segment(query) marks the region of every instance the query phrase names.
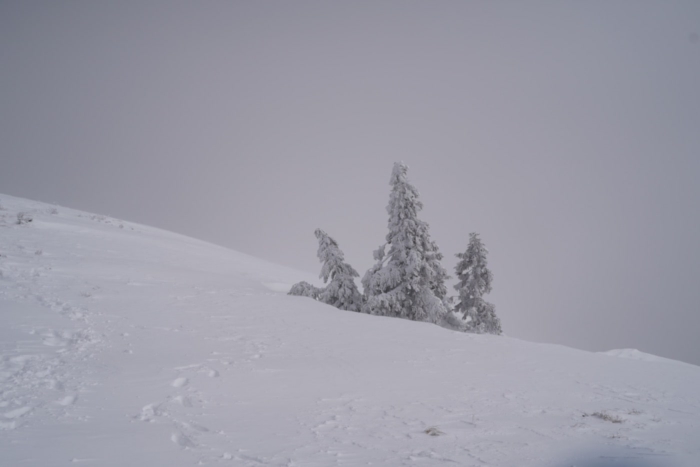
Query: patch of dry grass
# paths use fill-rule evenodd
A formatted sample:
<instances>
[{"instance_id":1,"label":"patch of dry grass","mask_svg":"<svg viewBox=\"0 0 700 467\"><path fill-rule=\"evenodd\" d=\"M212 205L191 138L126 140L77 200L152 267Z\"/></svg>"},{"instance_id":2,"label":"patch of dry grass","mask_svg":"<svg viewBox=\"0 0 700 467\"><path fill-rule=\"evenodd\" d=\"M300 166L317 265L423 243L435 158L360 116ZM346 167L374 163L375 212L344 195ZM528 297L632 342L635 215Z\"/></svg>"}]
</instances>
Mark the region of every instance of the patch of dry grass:
<instances>
[{"instance_id":1,"label":"patch of dry grass","mask_svg":"<svg viewBox=\"0 0 700 467\"><path fill-rule=\"evenodd\" d=\"M613 423L623 423L624 420L618 416L603 411L603 412L584 413L582 417L594 417L606 421Z\"/></svg>"}]
</instances>

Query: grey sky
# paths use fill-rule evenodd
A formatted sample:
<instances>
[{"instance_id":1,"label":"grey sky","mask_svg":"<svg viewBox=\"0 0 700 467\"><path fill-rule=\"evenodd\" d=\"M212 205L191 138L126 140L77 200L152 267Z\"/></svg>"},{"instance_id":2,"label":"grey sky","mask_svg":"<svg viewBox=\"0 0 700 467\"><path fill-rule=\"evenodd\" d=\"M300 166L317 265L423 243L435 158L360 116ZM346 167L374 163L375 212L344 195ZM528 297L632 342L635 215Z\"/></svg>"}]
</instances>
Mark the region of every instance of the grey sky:
<instances>
[{"instance_id":1,"label":"grey sky","mask_svg":"<svg viewBox=\"0 0 700 467\"><path fill-rule=\"evenodd\" d=\"M318 272L314 228L321 227L337 239L349 260L362 274L372 263L371 253L386 235L388 183L393 161L404 160L425 204L423 216L446 257L446 267L454 268L454 254L466 248L469 231L478 231L489 248L495 286L492 298L508 335L595 350L628 347L700 364L700 182L700 1L605 1L497 2L439 1L401 2L0 2L0 192L51 202L170 229L311 272Z\"/></svg>"}]
</instances>

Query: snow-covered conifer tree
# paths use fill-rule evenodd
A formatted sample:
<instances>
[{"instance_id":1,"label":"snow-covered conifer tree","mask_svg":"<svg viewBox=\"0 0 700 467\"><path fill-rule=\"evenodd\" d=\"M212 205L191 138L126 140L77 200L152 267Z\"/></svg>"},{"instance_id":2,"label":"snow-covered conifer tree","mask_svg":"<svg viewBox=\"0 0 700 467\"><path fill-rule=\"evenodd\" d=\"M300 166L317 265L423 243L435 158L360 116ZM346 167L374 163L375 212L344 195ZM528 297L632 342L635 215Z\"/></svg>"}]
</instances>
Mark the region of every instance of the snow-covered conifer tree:
<instances>
[{"instance_id":1,"label":"snow-covered conifer tree","mask_svg":"<svg viewBox=\"0 0 700 467\"><path fill-rule=\"evenodd\" d=\"M312 285L307 282L303 281L293 285L288 294L288 295L309 297L318 300L320 294L323 290Z\"/></svg>"},{"instance_id":2,"label":"snow-covered conifer tree","mask_svg":"<svg viewBox=\"0 0 700 467\"><path fill-rule=\"evenodd\" d=\"M479 333L486 333L500 335L502 331L500 320L495 312L495 306L491 303L482 300L475 308L475 314L474 325L469 327Z\"/></svg>"},{"instance_id":3,"label":"snow-covered conifer tree","mask_svg":"<svg viewBox=\"0 0 700 467\"><path fill-rule=\"evenodd\" d=\"M482 333L501 334L500 319L496 316L494 305L487 302L483 299L483 295L490 293L492 286L493 276L487 265L487 258L488 251L483 244L477 233L471 233L467 251L456 255L460 260L456 266L456 274L459 281L454 287L459 292L458 302L455 307L455 311L463 313L463 319L468 320L468 327L472 332Z\"/></svg>"},{"instance_id":4,"label":"snow-covered conifer tree","mask_svg":"<svg viewBox=\"0 0 700 467\"><path fill-rule=\"evenodd\" d=\"M363 279L366 301L363 311L373 314L399 317L420 321L438 322L446 312L446 291L445 280L448 276L440 262L442 256L435 242L431 240L429 233L429 225L417 217L423 206L419 199L419 192L407 179L408 166L402 163L395 163L390 181L391 193L387 211L389 215L389 232L386 238L389 250L384 257L384 247L374 253L378 263L366 273Z\"/></svg>"},{"instance_id":5,"label":"snow-covered conifer tree","mask_svg":"<svg viewBox=\"0 0 700 467\"><path fill-rule=\"evenodd\" d=\"M381 293L382 291L375 276L382 268L384 264L385 252L385 245L383 245L373 252L373 257L377 262L366 272L361 281L364 288L362 312L369 314L371 312L367 306L368 298Z\"/></svg>"},{"instance_id":6,"label":"snow-covered conifer tree","mask_svg":"<svg viewBox=\"0 0 700 467\"><path fill-rule=\"evenodd\" d=\"M344 255L336 241L320 228L314 232L319 242L317 255L323 266L319 276L328 284L320 293L318 299L323 302L344 310L355 311L359 312L362 304L362 299L353 278L359 276L355 269L348 264L344 262Z\"/></svg>"}]
</instances>

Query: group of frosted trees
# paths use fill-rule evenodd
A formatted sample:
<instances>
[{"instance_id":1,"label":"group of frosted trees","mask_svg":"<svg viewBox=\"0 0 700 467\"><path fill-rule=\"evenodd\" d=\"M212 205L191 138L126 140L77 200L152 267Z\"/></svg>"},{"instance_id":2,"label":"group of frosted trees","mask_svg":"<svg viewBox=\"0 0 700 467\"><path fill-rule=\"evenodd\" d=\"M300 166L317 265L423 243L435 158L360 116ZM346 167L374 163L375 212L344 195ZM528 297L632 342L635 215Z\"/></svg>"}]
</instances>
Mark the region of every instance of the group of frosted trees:
<instances>
[{"instance_id":1,"label":"group of frosted trees","mask_svg":"<svg viewBox=\"0 0 700 467\"><path fill-rule=\"evenodd\" d=\"M428 224L417 217L422 206L417 189L407 180L407 165L395 162L390 181L391 193L387 209L389 216L387 241L374 252L375 265L367 271L361 281L364 291L360 294L354 279L360 275L346 262L337 242L321 229L314 231L319 243L317 255L322 264L321 277L327 285L322 289L305 282L296 283L288 294L309 297L345 310L435 323L448 328L477 333L501 334L500 319L496 316L494 305L484 300L483 295L490 293L493 276L487 266L487 251L476 233L471 233L466 251L457 255L460 260L456 267L458 283L454 286L458 293L456 298L448 297L445 283L449 276L441 264L442 256L437 245L430 237Z\"/></svg>"}]
</instances>

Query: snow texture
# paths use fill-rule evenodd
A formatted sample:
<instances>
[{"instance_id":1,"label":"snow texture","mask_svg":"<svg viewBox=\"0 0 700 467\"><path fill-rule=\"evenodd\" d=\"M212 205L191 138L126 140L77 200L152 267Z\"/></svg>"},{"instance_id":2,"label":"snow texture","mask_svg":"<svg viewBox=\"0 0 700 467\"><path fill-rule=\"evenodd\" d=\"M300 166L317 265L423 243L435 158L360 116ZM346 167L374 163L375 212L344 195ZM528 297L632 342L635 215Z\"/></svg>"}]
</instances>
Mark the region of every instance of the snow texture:
<instances>
[{"instance_id":1,"label":"snow texture","mask_svg":"<svg viewBox=\"0 0 700 467\"><path fill-rule=\"evenodd\" d=\"M503 337L452 332L430 324L343 311L317 301L287 296L280 287L306 277L302 273L187 237L123 221L1 195L0 226L0 465L5 466L214 466L443 466L553 467L600 465L567 459L607 460L612 456L667 467L673 460L693 467L700 464L700 367L664 360L623 358ZM32 223L16 224L18 211L32 217Z\"/></svg>"}]
</instances>

